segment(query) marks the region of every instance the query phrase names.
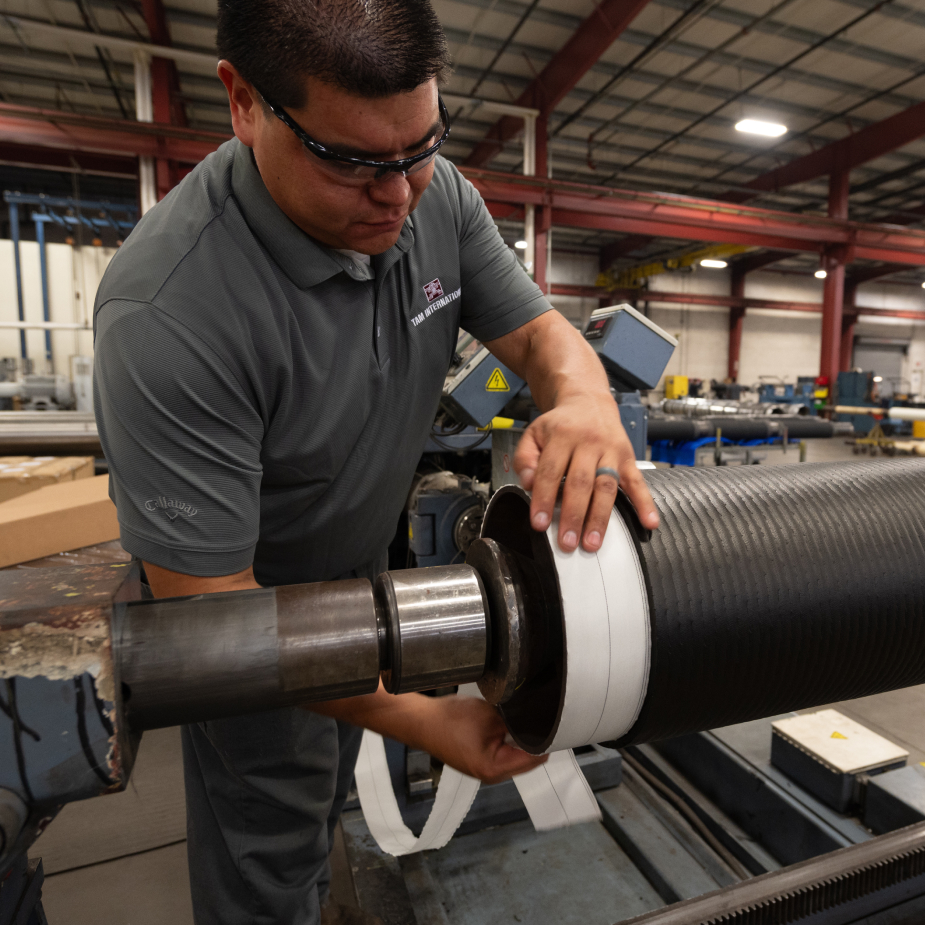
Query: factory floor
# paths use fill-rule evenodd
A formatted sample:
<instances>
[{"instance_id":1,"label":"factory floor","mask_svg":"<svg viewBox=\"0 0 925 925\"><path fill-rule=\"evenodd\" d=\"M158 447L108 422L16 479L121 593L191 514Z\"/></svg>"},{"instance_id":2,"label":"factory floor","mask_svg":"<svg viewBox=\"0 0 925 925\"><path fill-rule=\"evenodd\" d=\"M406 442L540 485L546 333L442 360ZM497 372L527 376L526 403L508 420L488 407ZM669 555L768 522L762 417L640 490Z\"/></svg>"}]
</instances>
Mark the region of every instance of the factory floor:
<instances>
[{"instance_id":1,"label":"factory floor","mask_svg":"<svg viewBox=\"0 0 925 925\"><path fill-rule=\"evenodd\" d=\"M67 806L32 848L31 857L43 857L46 877L43 899L49 925L158 925L193 925L186 860L185 815L179 733L177 729L152 731L144 736L130 787L125 793ZM925 686L834 705L853 718L910 750L910 762L925 762L925 727L920 720L925 710ZM853 460L852 449L841 440L807 440L807 462ZM335 897L342 903L354 905L346 856L341 839L336 847L333 867ZM797 464L800 451L792 446L785 455L779 447L766 449L763 464Z\"/></svg>"}]
</instances>

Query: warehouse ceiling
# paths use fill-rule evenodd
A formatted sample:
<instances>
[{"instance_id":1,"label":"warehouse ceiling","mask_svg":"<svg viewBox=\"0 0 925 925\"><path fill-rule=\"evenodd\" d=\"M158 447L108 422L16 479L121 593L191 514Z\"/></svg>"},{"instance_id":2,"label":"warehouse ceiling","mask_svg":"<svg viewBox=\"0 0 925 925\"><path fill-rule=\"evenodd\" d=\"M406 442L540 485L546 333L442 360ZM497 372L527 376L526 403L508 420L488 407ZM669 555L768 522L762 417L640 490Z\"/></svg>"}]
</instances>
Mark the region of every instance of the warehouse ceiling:
<instances>
[{"instance_id":1,"label":"warehouse ceiling","mask_svg":"<svg viewBox=\"0 0 925 925\"><path fill-rule=\"evenodd\" d=\"M549 159L553 177L582 183L737 200L780 210L825 214L829 179L824 175L780 189L757 191L747 185L770 172L925 101L925 0L654 0L624 4L641 10L593 63L565 47L596 8L592 0L433 0L448 36L456 67L446 93L509 103L520 100L551 61L576 75L549 116ZM134 119L133 61L130 53L18 30L14 16L134 40L151 40L142 3L135 0L0 0L0 97L4 102ZM851 173L851 219L925 225L925 119L921 116L923 136L856 167ZM515 136L485 153L483 142L498 117L477 106L455 103L453 133L444 150L450 159L504 171L522 172L522 140ZM231 132L224 92L208 63L179 63L179 99L190 127ZM555 247L594 251L609 244L620 267L658 255L684 253L684 242L622 238L615 234L555 228ZM170 39L176 47L207 52L214 50L215 0L169 0L165 10ZM787 126L779 139L739 132L734 125L749 118ZM786 267L812 269L812 257L781 257ZM516 225L502 223L502 229L516 235Z\"/></svg>"}]
</instances>

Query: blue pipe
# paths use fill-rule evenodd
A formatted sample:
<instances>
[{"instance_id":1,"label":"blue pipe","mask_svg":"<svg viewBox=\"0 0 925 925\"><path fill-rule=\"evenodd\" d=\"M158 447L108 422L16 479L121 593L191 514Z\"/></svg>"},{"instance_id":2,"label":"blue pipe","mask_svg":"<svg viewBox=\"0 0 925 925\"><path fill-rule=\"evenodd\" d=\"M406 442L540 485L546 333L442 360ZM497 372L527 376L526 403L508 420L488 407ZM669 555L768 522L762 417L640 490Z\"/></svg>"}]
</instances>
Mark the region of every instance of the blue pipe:
<instances>
[{"instance_id":1,"label":"blue pipe","mask_svg":"<svg viewBox=\"0 0 925 925\"><path fill-rule=\"evenodd\" d=\"M20 231L18 206L14 201L8 201L11 236L13 245L17 295L18 315L20 323L25 321L22 276L20 252ZM20 329L20 338L21 356L24 361L27 357L26 330Z\"/></svg>"}]
</instances>

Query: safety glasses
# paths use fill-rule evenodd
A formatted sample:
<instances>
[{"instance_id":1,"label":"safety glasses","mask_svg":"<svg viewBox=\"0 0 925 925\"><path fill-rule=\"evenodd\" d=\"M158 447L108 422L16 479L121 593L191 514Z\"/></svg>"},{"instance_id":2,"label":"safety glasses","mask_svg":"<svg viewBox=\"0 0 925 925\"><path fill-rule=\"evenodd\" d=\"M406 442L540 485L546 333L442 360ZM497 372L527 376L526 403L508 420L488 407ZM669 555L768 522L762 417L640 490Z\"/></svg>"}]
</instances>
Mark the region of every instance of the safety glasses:
<instances>
[{"instance_id":1,"label":"safety glasses","mask_svg":"<svg viewBox=\"0 0 925 925\"><path fill-rule=\"evenodd\" d=\"M288 127L299 139L307 151L321 162L320 166L328 172L341 179L365 181L378 180L392 172L407 176L423 169L431 163L449 136L450 130L449 114L442 98L437 96L443 131L437 142L424 151L411 157L389 161L370 160L342 155L331 150L309 136L285 110L261 93L263 99L274 115Z\"/></svg>"}]
</instances>

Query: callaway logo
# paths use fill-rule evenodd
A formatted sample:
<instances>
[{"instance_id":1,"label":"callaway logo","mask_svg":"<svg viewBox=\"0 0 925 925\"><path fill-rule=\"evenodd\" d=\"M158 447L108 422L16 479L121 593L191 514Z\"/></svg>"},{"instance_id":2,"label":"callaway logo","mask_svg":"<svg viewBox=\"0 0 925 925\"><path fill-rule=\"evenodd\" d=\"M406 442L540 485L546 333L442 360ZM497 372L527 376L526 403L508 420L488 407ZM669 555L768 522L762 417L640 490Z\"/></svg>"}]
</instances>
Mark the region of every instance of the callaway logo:
<instances>
[{"instance_id":1,"label":"callaway logo","mask_svg":"<svg viewBox=\"0 0 925 925\"><path fill-rule=\"evenodd\" d=\"M145 502L145 508L150 512L154 512L159 509L164 511L167 517L172 521L181 513L190 517L195 516L198 510L193 506L178 500L168 499L159 496L156 500L149 500Z\"/></svg>"}]
</instances>

